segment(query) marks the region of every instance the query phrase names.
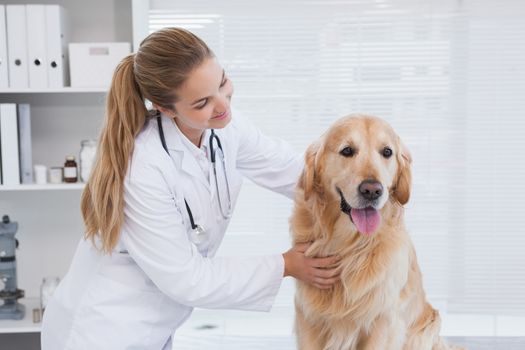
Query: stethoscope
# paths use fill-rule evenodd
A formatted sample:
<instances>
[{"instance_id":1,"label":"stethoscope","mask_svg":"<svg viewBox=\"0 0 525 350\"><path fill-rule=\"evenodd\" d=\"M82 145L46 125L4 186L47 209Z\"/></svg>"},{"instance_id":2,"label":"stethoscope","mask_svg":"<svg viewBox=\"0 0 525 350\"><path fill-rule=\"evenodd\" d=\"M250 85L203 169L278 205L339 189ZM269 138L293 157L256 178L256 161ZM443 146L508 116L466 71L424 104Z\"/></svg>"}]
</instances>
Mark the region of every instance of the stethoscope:
<instances>
[{"instance_id":1,"label":"stethoscope","mask_svg":"<svg viewBox=\"0 0 525 350\"><path fill-rule=\"evenodd\" d=\"M222 217L228 220L231 216L232 210L232 204L230 190L226 170L224 155L223 149L219 138L215 133L213 129L211 129L211 133L209 138L210 158L212 164L218 201ZM195 223L191 210L185 198L184 201L190 221L192 230L192 238L197 243L203 241L206 231L201 225ZM226 209L223 208L223 202L220 195L218 183L216 162L217 156L221 160L225 182L227 198ZM157 114L157 119L159 134L163 148L169 154L165 139L162 125L161 116ZM216 143L216 147L213 147L214 143Z\"/></svg>"}]
</instances>

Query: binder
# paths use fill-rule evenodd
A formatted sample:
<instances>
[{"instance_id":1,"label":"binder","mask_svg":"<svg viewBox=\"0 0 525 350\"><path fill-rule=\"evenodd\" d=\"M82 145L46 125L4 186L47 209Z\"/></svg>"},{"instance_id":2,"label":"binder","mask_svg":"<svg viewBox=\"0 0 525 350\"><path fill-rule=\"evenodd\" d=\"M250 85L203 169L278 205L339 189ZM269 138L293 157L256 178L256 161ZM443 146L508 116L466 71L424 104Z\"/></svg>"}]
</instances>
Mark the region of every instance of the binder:
<instances>
[{"instance_id":1,"label":"binder","mask_svg":"<svg viewBox=\"0 0 525 350\"><path fill-rule=\"evenodd\" d=\"M28 88L27 43L26 20L26 9L25 5L6 5L6 11L8 58L9 80L10 87L17 88Z\"/></svg>"},{"instance_id":2,"label":"binder","mask_svg":"<svg viewBox=\"0 0 525 350\"><path fill-rule=\"evenodd\" d=\"M3 185L19 185L20 183L19 161L18 144L17 110L15 103L2 103L0 106L0 136L2 159L2 169Z\"/></svg>"},{"instance_id":3,"label":"binder","mask_svg":"<svg viewBox=\"0 0 525 350\"><path fill-rule=\"evenodd\" d=\"M6 21L5 10L5 6L0 4L0 89L8 88L9 84L8 73L8 67L7 46Z\"/></svg>"},{"instance_id":4,"label":"binder","mask_svg":"<svg viewBox=\"0 0 525 350\"><path fill-rule=\"evenodd\" d=\"M20 184L29 184L33 183L32 149L31 134L30 105L28 104L17 104L18 112L18 130L19 150Z\"/></svg>"},{"instance_id":5,"label":"binder","mask_svg":"<svg viewBox=\"0 0 525 350\"><path fill-rule=\"evenodd\" d=\"M60 5L45 5L46 19L46 29L47 57L48 87L65 87L68 83L68 75L67 34L66 12Z\"/></svg>"},{"instance_id":6,"label":"binder","mask_svg":"<svg viewBox=\"0 0 525 350\"><path fill-rule=\"evenodd\" d=\"M1 124L0 126L0 185L4 184L3 183L2 165L2 141L1 128ZM0 111L0 121L1 119L1 109Z\"/></svg>"},{"instance_id":7,"label":"binder","mask_svg":"<svg viewBox=\"0 0 525 350\"><path fill-rule=\"evenodd\" d=\"M29 80L29 88L47 88L48 86L47 60L46 49L46 20L45 5L26 5L26 21L28 62Z\"/></svg>"}]
</instances>

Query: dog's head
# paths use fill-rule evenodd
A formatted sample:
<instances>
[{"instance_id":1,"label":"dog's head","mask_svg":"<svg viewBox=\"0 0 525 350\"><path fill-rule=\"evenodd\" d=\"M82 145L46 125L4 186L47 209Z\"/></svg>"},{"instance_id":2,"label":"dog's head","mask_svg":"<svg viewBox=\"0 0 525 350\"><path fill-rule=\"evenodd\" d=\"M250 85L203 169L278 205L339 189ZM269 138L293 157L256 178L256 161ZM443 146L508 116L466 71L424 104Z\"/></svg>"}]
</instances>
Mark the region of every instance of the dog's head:
<instances>
[{"instance_id":1,"label":"dog's head","mask_svg":"<svg viewBox=\"0 0 525 350\"><path fill-rule=\"evenodd\" d=\"M305 201L314 200L318 209L327 210L339 204L340 212L347 214L358 232L365 234L371 234L377 230L381 222L381 212L387 202L394 201L402 205L406 204L410 198L411 176L410 166L411 157L408 151L392 128L384 121L378 118L369 116L348 116L339 120L316 142L308 148L305 157L305 168L300 180L299 187L303 189Z\"/></svg>"}]
</instances>

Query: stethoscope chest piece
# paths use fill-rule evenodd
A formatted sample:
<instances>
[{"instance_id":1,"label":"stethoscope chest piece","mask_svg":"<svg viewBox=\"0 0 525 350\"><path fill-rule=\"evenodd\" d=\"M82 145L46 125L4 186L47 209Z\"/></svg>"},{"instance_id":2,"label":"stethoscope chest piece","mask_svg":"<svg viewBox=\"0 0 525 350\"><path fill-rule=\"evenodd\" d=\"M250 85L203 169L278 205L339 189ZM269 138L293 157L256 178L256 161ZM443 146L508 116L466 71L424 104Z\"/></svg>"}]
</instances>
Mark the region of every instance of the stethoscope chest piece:
<instances>
[{"instance_id":1,"label":"stethoscope chest piece","mask_svg":"<svg viewBox=\"0 0 525 350\"><path fill-rule=\"evenodd\" d=\"M191 241L197 244L199 244L203 242L207 239L207 233L204 228L200 225L195 225L195 227L191 230L190 237Z\"/></svg>"}]
</instances>

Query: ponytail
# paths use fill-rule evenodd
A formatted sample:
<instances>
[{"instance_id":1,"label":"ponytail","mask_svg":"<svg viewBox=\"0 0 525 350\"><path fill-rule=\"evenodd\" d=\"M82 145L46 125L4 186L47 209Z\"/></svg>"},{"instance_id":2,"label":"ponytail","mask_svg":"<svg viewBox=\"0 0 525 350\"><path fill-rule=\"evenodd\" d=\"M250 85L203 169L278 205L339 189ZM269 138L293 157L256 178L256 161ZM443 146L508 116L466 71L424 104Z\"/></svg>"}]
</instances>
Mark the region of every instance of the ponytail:
<instances>
[{"instance_id":1,"label":"ponytail","mask_svg":"<svg viewBox=\"0 0 525 350\"><path fill-rule=\"evenodd\" d=\"M164 28L149 35L140 45L136 53L125 57L116 68L107 98L106 119L99 141L97 154L93 169L81 199L81 210L85 226L85 237L90 239L95 243L101 242L101 250L106 253L112 252L118 242L124 218L124 182L134 147L134 140L143 127L148 113L145 106L145 98L158 106L171 109L177 100L176 90L180 88L191 71L197 67L206 59L213 57L213 53L202 40L189 31L179 28Z\"/></svg>"},{"instance_id":2,"label":"ponytail","mask_svg":"<svg viewBox=\"0 0 525 350\"><path fill-rule=\"evenodd\" d=\"M95 244L95 238L100 237L102 251L108 253L114 249L118 241L124 216L123 182L128 169L128 163L133 152L135 138L144 125L147 112L142 94L135 78L134 69L134 53L121 60L115 71L107 98L106 117L105 123L100 136L96 158L92 172L81 198L81 211L86 229L85 237L91 239Z\"/></svg>"}]
</instances>

